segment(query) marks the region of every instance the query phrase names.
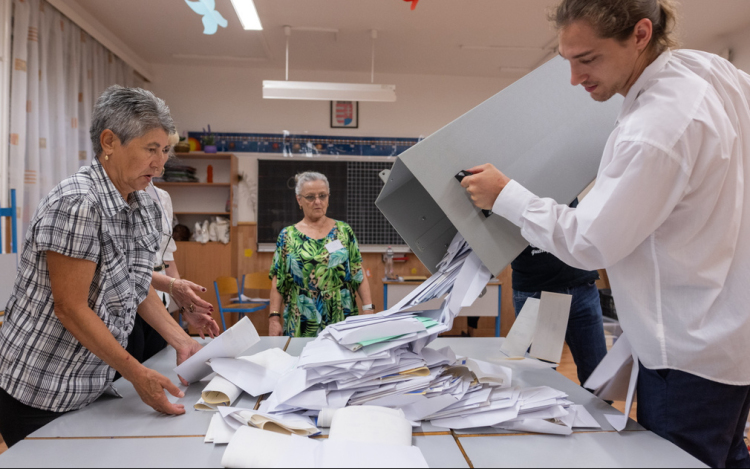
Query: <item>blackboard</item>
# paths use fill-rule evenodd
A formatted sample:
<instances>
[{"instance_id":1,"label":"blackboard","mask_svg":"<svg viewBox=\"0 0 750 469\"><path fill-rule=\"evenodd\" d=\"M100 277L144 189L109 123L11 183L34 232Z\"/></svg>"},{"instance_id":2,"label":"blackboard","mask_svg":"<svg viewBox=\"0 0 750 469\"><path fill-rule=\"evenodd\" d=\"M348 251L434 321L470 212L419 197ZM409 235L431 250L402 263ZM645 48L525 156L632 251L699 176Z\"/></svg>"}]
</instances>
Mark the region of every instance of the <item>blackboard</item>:
<instances>
[{"instance_id":1,"label":"blackboard","mask_svg":"<svg viewBox=\"0 0 750 469\"><path fill-rule=\"evenodd\" d=\"M390 169L393 163L387 162L327 161L296 160L259 160L258 199L258 243L263 244L276 243L279 233L284 228L298 223L304 216L296 200L294 179L297 174L308 171L320 172L328 177L331 188L328 216L337 220L344 221L351 225L361 245L405 245L403 240L374 204L384 185L378 174L385 169Z\"/></svg>"}]
</instances>

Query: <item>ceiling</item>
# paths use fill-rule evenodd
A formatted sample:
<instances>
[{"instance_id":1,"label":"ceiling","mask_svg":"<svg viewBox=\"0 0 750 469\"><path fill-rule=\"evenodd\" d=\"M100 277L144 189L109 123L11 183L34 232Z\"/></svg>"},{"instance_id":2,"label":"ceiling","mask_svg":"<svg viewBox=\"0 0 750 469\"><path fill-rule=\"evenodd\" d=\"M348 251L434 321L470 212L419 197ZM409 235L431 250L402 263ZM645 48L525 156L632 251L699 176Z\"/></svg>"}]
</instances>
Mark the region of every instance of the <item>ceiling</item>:
<instances>
[{"instance_id":1,"label":"ceiling","mask_svg":"<svg viewBox=\"0 0 750 469\"><path fill-rule=\"evenodd\" d=\"M182 0L67 0L72 4L76 3L94 17L145 61L152 64L172 64L185 63L283 69L285 64L285 24L294 27L290 41L290 79L294 80L294 70L324 70L369 72L371 67L371 30L377 30L376 51L376 73L445 75L490 77L522 73L537 66L550 56L556 37L546 20L546 11L557 0L422 0L414 11L403 0L254 0L264 27L262 32L244 31L229 0L216 0L216 8L230 23L212 36L204 35L200 17ZM682 0L680 37L685 48L705 49L722 37L750 25L750 0ZM305 30L311 28L337 29L339 34Z\"/></svg>"}]
</instances>

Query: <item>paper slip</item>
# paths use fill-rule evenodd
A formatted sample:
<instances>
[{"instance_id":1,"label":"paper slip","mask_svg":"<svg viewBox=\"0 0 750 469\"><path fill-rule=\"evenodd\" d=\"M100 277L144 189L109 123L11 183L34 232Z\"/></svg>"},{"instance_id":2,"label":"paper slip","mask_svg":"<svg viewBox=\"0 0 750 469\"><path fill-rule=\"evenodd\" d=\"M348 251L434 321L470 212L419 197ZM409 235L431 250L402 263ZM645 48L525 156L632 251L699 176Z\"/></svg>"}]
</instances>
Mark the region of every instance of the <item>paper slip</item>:
<instances>
[{"instance_id":1,"label":"paper slip","mask_svg":"<svg viewBox=\"0 0 750 469\"><path fill-rule=\"evenodd\" d=\"M332 254L336 252L344 249L344 246L340 240L337 240L330 243L325 246L328 252Z\"/></svg>"},{"instance_id":2,"label":"paper slip","mask_svg":"<svg viewBox=\"0 0 750 469\"><path fill-rule=\"evenodd\" d=\"M177 374L192 384L198 381L212 373L212 369L206 362L213 358L234 358L260 341L260 337L249 318L245 317L239 322L216 338L190 358L174 369Z\"/></svg>"},{"instance_id":3,"label":"paper slip","mask_svg":"<svg viewBox=\"0 0 750 469\"><path fill-rule=\"evenodd\" d=\"M511 386L512 374L512 370L509 368L474 359L469 359L465 362L469 368L476 377L480 383L507 388Z\"/></svg>"},{"instance_id":4,"label":"paper slip","mask_svg":"<svg viewBox=\"0 0 750 469\"><path fill-rule=\"evenodd\" d=\"M565 339L572 300L572 296L552 293L542 292L533 344L532 345L530 355L535 358L555 363L560 363Z\"/></svg>"},{"instance_id":5,"label":"paper slip","mask_svg":"<svg viewBox=\"0 0 750 469\"><path fill-rule=\"evenodd\" d=\"M513 325L507 337L504 341L501 347L501 352L510 357L525 357L533 341L536 329L540 300L533 298L528 298Z\"/></svg>"},{"instance_id":6,"label":"paper slip","mask_svg":"<svg viewBox=\"0 0 750 469\"><path fill-rule=\"evenodd\" d=\"M581 405L575 405L571 406L571 410L575 411L576 417L573 426L575 428L583 428L600 429L601 427L597 421L585 407Z\"/></svg>"},{"instance_id":7,"label":"paper slip","mask_svg":"<svg viewBox=\"0 0 750 469\"><path fill-rule=\"evenodd\" d=\"M222 444L228 444L236 432L236 429L227 424L219 413L215 413L212 418L204 440L205 443Z\"/></svg>"},{"instance_id":8,"label":"paper slip","mask_svg":"<svg viewBox=\"0 0 750 469\"><path fill-rule=\"evenodd\" d=\"M478 298L492 277L492 275L489 271L482 263L473 251L465 261L454 285L449 306L452 312L459 313L461 308L472 306Z\"/></svg>"},{"instance_id":9,"label":"paper slip","mask_svg":"<svg viewBox=\"0 0 750 469\"><path fill-rule=\"evenodd\" d=\"M241 297L236 297L230 298L230 302L235 303L240 302L240 300L244 303L270 303L270 299L266 298L254 298L248 297L244 295L241 295Z\"/></svg>"},{"instance_id":10,"label":"paper slip","mask_svg":"<svg viewBox=\"0 0 750 469\"><path fill-rule=\"evenodd\" d=\"M533 420L522 420L505 423L494 427L497 428L524 433L531 433L546 434L566 436L572 435L573 429L568 426L543 420L531 419Z\"/></svg>"},{"instance_id":11,"label":"paper slip","mask_svg":"<svg viewBox=\"0 0 750 469\"><path fill-rule=\"evenodd\" d=\"M273 416L249 409L245 409L221 407L219 412L224 420L231 426L239 428L244 425L251 426L264 430L289 435L294 434L302 436L312 436L321 432L312 423L308 417L297 415L273 415Z\"/></svg>"},{"instance_id":12,"label":"paper slip","mask_svg":"<svg viewBox=\"0 0 750 469\"><path fill-rule=\"evenodd\" d=\"M594 390L594 394L604 400L615 401L625 401L627 397L632 368L633 354L632 348L625 334L622 334L615 343L612 348L592 374L584 385L585 388Z\"/></svg>"},{"instance_id":13,"label":"paper slip","mask_svg":"<svg viewBox=\"0 0 750 469\"><path fill-rule=\"evenodd\" d=\"M408 318L385 322L380 322L355 329L351 329L341 332L334 329L330 333L340 344L345 345L356 344L388 337L395 337L411 333L427 331L425 327L419 320L411 318Z\"/></svg>"},{"instance_id":14,"label":"paper slip","mask_svg":"<svg viewBox=\"0 0 750 469\"><path fill-rule=\"evenodd\" d=\"M296 365L297 359L277 348L264 351L251 357L227 358L214 358L209 361L209 365L218 375L252 396L257 397L274 391L278 382L282 376Z\"/></svg>"},{"instance_id":15,"label":"paper slip","mask_svg":"<svg viewBox=\"0 0 750 469\"><path fill-rule=\"evenodd\" d=\"M639 372L639 360L634 350L632 355L633 359L629 384L627 395L624 415L605 415L605 417L614 428L619 432L623 431L627 425L634 401Z\"/></svg>"},{"instance_id":16,"label":"paper slip","mask_svg":"<svg viewBox=\"0 0 750 469\"><path fill-rule=\"evenodd\" d=\"M230 382L253 397L257 397L273 391L282 374L274 372L254 363L249 362L245 360L230 358L216 358L209 361L211 368L223 378Z\"/></svg>"},{"instance_id":17,"label":"paper slip","mask_svg":"<svg viewBox=\"0 0 750 469\"><path fill-rule=\"evenodd\" d=\"M238 399L242 392L240 388L220 376L217 376L213 378L202 392L201 399L195 406L196 410L216 410L216 406L230 406Z\"/></svg>"},{"instance_id":18,"label":"paper slip","mask_svg":"<svg viewBox=\"0 0 750 469\"><path fill-rule=\"evenodd\" d=\"M375 442L382 444L396 446L412 446L412 427L406 419L403 411L399 410L370 406L357 406L340 409L333 415L330 431L329 439L336 440L356 441L364 443Z\"/></svg>"}]
</instances>

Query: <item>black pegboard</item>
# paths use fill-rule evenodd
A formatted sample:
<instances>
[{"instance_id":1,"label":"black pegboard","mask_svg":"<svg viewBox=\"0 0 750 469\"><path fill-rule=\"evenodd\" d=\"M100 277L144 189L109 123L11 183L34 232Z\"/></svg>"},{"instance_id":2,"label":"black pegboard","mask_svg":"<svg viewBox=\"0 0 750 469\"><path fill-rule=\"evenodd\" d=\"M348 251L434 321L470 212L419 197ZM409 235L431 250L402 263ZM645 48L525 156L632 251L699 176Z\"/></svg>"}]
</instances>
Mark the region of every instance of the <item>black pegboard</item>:
<instances>
[{"instance_id":1,"label":"black pegboard","mask_svg":"<svg viewBox=\"0 0 750 469\"><path fill-rule=\"evenodd\" d=\"M394 163L384 162L349 162L347 174L348 195L346 221L351 225L361 244L374 245L405 245L405 243L385 217L374 204L384 185L378 174L384 170L391 169Z\"/></svg>"},{"instance_id":2,"label":"black pegboard","mask_svg":"<svg viewBox=\"0 0 750 469\"><path fill-rule=\"evenodd\" d=\"M383 170L391 168L392 163L385 162L317 161L287 160L259 160L258 201L258 240L260 244L276 243L279 234L283 228L297 223L304 217L296 201L294 179L295 175L306 171L315 171L326 175L331 186L331 196L328 213L329 217L350 223L361 245L404 245L405 243L374 204L384 185L378 174Z\"/></svg>"}]
</instances>

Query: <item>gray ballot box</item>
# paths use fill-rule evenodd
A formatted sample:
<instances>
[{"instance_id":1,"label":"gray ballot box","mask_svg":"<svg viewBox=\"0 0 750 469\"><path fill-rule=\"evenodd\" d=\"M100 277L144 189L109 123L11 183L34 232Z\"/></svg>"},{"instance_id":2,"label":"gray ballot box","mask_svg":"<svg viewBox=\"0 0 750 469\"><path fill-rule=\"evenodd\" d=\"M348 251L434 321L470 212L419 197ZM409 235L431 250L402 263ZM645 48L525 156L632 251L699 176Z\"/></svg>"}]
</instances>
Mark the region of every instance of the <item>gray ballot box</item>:
<instances>
[{"instance_id":1,"label":"gray ballot box","mask_svg":"<svg viewBox=\"0 0 750 469\"><path fill-rule=\"evenodd\" d=\"M460 232L490 271L498 276L528 245L517 226L495 214L487 217L473 205L469 196L455 177L461 171L489 162L538 196L554 198L558 203L570 204L596 177L603 151L616 122L623 100L619 94L605 103L595 102L583 88L570 86L570 65L560 57L556 57L402 154L395 163L388 180L376 202L377 206L423 263L434 273L456 232Z\"/></svg>"}]
</instances>

